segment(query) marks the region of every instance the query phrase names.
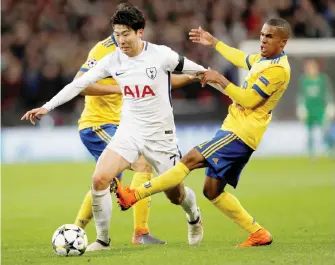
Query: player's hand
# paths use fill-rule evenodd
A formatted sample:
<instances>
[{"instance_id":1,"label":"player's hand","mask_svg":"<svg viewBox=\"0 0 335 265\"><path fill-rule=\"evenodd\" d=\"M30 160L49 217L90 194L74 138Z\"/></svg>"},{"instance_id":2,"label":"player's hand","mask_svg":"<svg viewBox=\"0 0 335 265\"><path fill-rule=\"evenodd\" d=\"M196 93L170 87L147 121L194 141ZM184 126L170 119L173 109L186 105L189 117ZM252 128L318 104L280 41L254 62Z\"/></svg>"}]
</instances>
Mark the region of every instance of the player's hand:
<instances>
[{"instance_id":1,"label":"player's hand","mask_svg":"<svg viewBox=\"0 0 335 265\"><path fill-rule=\"evenodd\" d=\"M334 119L335 115L335 105L333 104L328 104L326 108L326 115L328 120L330 120Z\"/></svg>"},{"instance_id":2,"label":"player's hand","mask_svg":"<svg viewBox=\"0 0 335 265\"><path fill-rule=\"evenodd\" d=\"M203 30L200 26L198 29L191 29L191 31L189 33L189 39L193 42L195 43L199 43L206 46L211 46L215 47L218 41L217 39L208 32Z\"/></svg>"},{"instance_id":3,"label":"player's hand","mask_svg":"<svg viewBox=\"0 0 335 265\"><path fill-rule=\"evenodd\" d=\"M296 111L297 116L299 120L304 121L306 120L307 116L307 111L304 107L300 106L299 106Z\"/></svg>"},{"instance_id":4,"label":"player's hand","mask_svg":"<svg viewBox=\"0 0 335 265\"><path fill-rule=\"evenodd\" d=\"M190 83L194 82L198 82L202 79L200 77L195 75L196 76L192 75L187 75L189 79L189 81Z\"/></svg>"},{"instance_id":5,"label":"player's hand","mask_svg":"<svg viewBox=\"0 0 335 265\"><path fill-rule=\"evenodd\" d=\"M21 120L30 120L30 122L34 125L35 125L37 120L40 120L42 116L47 114L49 112L46 108L40 107L41 108L36 108L31 110L27 112L22 116Z\"/></svg>"},{"instance_id":6,"label":"player's hand","mask_svg":"<svg viewBox=\"0 0 335 265\"><path fill-rule=\"evenodd\" d=\"M221 80L223 76L221 74L214 70L210 69L211 70L207 70L198 72L197 73L196 75L201 78L200 82L203 88L207 83L220 83Z\"/></svg>"}]
</instances>

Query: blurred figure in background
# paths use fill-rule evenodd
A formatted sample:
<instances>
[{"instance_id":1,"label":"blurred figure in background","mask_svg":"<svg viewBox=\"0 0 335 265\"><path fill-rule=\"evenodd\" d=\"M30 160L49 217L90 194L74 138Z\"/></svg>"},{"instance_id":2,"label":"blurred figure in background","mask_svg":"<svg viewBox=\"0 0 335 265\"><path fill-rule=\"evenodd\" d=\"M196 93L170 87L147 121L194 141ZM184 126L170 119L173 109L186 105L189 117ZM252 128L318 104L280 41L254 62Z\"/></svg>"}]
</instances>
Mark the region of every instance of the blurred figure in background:
<instances>
[{"instance_id":1,"label":"blurred figure in background","mask_svg":"<svg viewBox=\"0 0 335 265\"><path fill-rule=\"evenodd\" d=\"M298 118L305 123L308 134L308 151L310 157L315 157L316 153L316 145L315 138L313 134L313 129L316 127L320 129L328 152L331 151L333 144L330 135L329 129L331 120L335 117L335 108L333 100L332 86L328 76L320 71L318 63L314 60L310 59L305 62L304 73L300 78L299 82L297 112Z\"/></svg>"},{"instance_id":2,"label":"blurred figure in background","mask_svg":"<svg viewBox=\"0 0 335 265\"><path fill-rule=\"evenodd\" d=\"M8 60L2 64L3 76L6 80L2 82L3 110L2 126L18 126L20 114L25 109L43 102L36 96L41 89L44 95L50 98L72 80L81 64L81 60L89 49L109 32L109 16L120 1L114 0L14 0L4 0L2 4L1 16L2 54L10 54L15 63L14 68ZM205 66L217 69L233 82L238 83L238 75L237 68L229 62L221 60L216 53L193 46L187 41L188 31L201 25L210 30L227 44L237 46L246 39L257 39L260 27L269 16L279 16L288 20L293 28L293 37L304 38L335 37L335 1L287 0L276 1L260 0L203 0L200 5L194 5L194 0L132 0L131 2L143 10L148 22L145 38L151 42L168 45L179 52ZM187 113L187 121L198 120L201 112L204 120L222 118L217 113L227 113L226 104L230 103L228 98L211 89L202 89L199 84L194 83L173 92L176 116L182 120L187 110L194 110ZM74 105L84 104L83 98L79 97L74 102L55 111L51 117L55 122L55 126L76 124L79 111L72 111ZM281 111L277 111L276 117L290 119L294 115L295 103L290 96L285 103L294 106L280 115ZM12 90L12 80L8 84L8 79L12 79L16 70L17 88ZM50 88L44 86L46 82L50 84L54 82ZM154 32L164 32L164 34L154 34Z\"/></svg>"}]
</instances>

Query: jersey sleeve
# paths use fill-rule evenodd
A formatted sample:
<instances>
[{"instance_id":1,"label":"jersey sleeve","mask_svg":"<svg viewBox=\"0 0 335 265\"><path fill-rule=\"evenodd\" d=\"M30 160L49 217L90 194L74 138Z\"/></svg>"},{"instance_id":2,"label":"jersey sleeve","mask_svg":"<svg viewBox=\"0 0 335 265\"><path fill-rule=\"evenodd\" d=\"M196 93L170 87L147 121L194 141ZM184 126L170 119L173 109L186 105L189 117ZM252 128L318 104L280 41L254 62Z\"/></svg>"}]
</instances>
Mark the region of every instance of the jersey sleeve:
<instances>
[{"instance_id":1,"label":"jersey sleeve","mask_svg":"<svg viewBox=\"0 0 335 265\"><path fill-rule=\"evenodd\" d=\"M256 90L258 94L264 98L265 99L269 98L276 90L280 89L281 85L285 83L286 79L286 76L284 68L279 66L274 67L268 68L263 71L255 82L252 86L252 88Z\"/></svg>"},{"instance_id":2,"label":"jersey sleeve","mask_svg":"<svg viewBox=\"0 0 335 265\"><path fill-rule=\"evenodd\" d=\"M74 80L69 84L64 87L58 94L53 97L50 101L43 105L43 107L50 111L51 110L71 100L87 87L91 84L96 82L99 80L111 75L111 70L109 65L113 65L112 60L115 54L111 54L111 56L106 56L101 60L98 63L95 67L80 77Z\"/></svg>"},{"instance_id":3,"label":"jersey sleeve","mask_svg":"<svg viewBox=\"0 0 335 265\"><path fill-rule=\"evenodd\" d=\"M177 53L171 49L165 46L164 47L166 56L164 61L163 66L166 71L168 71L172 72L176 70L184 73L194 75L198 72L201 71L206 70L203 66L199 65L183 56L181 56Z\"/></svg>"},{"instance_id":4,"label":"jersey sleeve","mask_svg":"<svg viewBox=\"0 0 335 265\"><path fill-rule=\"evenodd\" d=\"M254 62L255 62L261 58L261 54L253 54L249 55L238 49L229 46L220 41L216 44L216 45L215 49L225 58L237 67L246 69L250 70Z\"/></svg>"},{"instance_id":5,"label":"jersey sleeve","mask_svg":"<svg viewBox=\"0 0 335 265\"><path fill-rule=\"evenodd\" d=\"M163 65L164 70L168 71L173 72L179 63L179 57L178 53L166 46L161 46L162 52L162 54L165 54Z\"/></svg>"}]
</instances>

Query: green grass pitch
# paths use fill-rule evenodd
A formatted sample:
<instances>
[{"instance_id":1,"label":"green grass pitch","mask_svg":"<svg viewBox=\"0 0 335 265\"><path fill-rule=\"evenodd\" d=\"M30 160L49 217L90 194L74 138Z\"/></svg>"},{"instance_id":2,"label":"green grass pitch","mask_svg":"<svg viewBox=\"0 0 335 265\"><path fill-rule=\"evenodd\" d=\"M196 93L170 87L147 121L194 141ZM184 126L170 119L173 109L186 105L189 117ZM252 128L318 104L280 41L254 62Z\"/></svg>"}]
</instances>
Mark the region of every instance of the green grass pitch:
<instances>
[{"instance_id":1,"label":"green grass pitch","mask_svg":"<svg viewBox=\"0 0 335 265\"><path fill-rule=\"evenodd\" d=\"M155 264L159 265L172 264L207 264L211 265L228 264L335 264L335 161L323 159L313 162L302 158L268 159L252 159L244 171L237 190L227 189L234 193L253 216L273 234L274 242L271 246L246 249L236 249L235 245L245 240L248 235L215 208L202 196L202 187L204 180L204 170L194 171L185 182L195 190L202 211L204 224L204 240L200 246L188 246L187 241L187 226L182 209L169 203L162 194L153 196L149 225L152 233L161 239L168 241L167 246L134 246L130 244L133 226L132 211L122 212L118 209L114 201L111 226L112 252L86 253L80 257L58 257L52 251L51 238L55 229L63 224L73 222L82 199L90 184L94 163L78 164L67 163L58 164L2 165L2 230L1 241L3 265L30 264L63 264L120 264ZM95 240L95 229L92 222L87 229L89 241ZM131 173L127 172L125 182L130 182Z\"/></svg>"}]
</instances>

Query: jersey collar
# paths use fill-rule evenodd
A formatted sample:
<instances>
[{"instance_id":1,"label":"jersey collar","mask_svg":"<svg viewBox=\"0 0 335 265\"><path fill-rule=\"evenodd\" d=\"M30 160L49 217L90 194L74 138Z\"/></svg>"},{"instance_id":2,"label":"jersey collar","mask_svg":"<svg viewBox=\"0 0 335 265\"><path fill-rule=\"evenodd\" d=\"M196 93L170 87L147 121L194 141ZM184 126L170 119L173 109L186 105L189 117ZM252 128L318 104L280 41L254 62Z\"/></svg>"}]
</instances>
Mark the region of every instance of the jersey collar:
<instances>
[{"instance_id":1,"label":"jersey collar","mask_svg":"<svg viewBox=\"0 0 335 265\"><path fill-rule=\"evenodd\" d=\"M286 54L284 51L280 54L275 56L269 57L267 58L263 57L258 61L260 62L266 60L273 60L281 57L286 55Z\"/></svg>"}]
</instances>

